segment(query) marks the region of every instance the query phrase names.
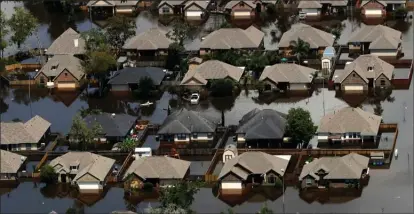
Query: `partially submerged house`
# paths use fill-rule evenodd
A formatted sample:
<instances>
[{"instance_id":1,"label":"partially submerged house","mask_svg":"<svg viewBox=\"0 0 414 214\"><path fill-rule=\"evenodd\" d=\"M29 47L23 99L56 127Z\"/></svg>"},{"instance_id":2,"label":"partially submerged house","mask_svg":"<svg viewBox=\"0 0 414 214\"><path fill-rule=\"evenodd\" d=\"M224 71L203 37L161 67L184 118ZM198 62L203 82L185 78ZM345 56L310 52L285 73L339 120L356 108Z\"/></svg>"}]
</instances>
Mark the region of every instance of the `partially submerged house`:
<instances>
[{"instance_id":1,"label":"partially submerged house","mask_svg":"<svg viewBox=\"0 0 414 214\"><path fill-rule=\"evenodd\" d=\"M184 147L191 146L210 147L214 140L216 132L216 128L218 127L219 123L211 118L205 117L207 116L200 113L183 108L182 109L174 112L167 117L159 129L157 134L160 141L160 146L167 145L174 145L179 148Z\"/></svg>"},{"instance_id":2,"label":"partially submerged house","mask_svg":"<svg viewBox=\"0 0 414 214\"><path fill-rule=\"evenodd\" d=\"M319 19L321 16L326 15L335 14L339 14L345 10L348 4L348 0L301 0L299 3L298 7L300 10L299 14L304 15L306 19Z\"/></svg>"},{"instance_id":3,"label":"partially submerged house","mask_svg":"<svg viewBox=\"0 0 414 214\"><path fill-rule=\"evenodd\" d=\"M318 142L326 142L330 144L340 144L344 145L351 144L359 144L363 146L364 142L372 143L376 143L379 133L379 128L383 117L365 111L360 108L346 107L336 111L335 111L324 116L323 117L320 122L317 133L318 133Z\"/></svg>"},{"instance_id":4,"label":"partially submerged house","mask_svg":"<svg viewBox=\"0 0 414 214\"><path fill-rule=\"evenodd\" d=\"M282 157L275 156L262 152L245 152L225 162L223 167L218 177L221 192L225 194L236 194L241 193L247 184L276 186L281 183L284 176L290 160L290 156Z\"/></svg>"},{"instance_id":5,"label":"partially submerged house","mask_svg":"<svg viewBox=\"0 0 414 214\"><path fill-rule=\"evenodd\" d=\"M296 64L289 64L283 63L285 64L277 64L270 66L266 66L261 75L258 81L263 81L265 85L265 90L269 91L279 90L288 91L286 90L295 91L302 91L311 89L311 84L317 71L317 70L307 67Z\"/></svg>"},{"instance_id":6,"label":"partially submerged house","mask_svg":"<svg viewBox=\"0 0 414 214\"><path fill-rule=\"evenodd\" d=\"M102 132L100 136L96 136L96 140L102 142L118 142L123 140L129 136L132 135L131 132L134 128L138 119L138 117L126 114L118 114L102 113L97 114L91 114L85 117L84 120L88 126L88 127L92 128L94 125L99 124L102 128Z\"/></svg>"},{"instance_id":7,"label":"partially submerged house","mask_svg":"<svg viewBox=\"0 0 414 214\"><path fill-rule=\"evenodd\" d=\"M341 157L322 157L318 159L314 159L310 162L305 164L299 177L300 186L302 189L313 188L362 188L361 180L367 177L369 172L368 164L369 162L369 158L355 153L351 153Z\"/></svg>"},{"instance_id":8,"label":"partially submerged house","mask_svg":"<svg viewBox=\"0 0 414 214\"><path fill-rule=\"evenodd\" d=\"M51 58L48 61L36 74L34 77L36 83L41 85L45 85L51 88L56 87L57 89L72 90L80 87L82 80L86 77L82 65L82 61L78 58L71 55L56 55Z\"/></svg>"},{"instance_id":9,"label":"partially submerged house","mask_svg":"<svg viewBox=\"0 0 414 214\"><path fill-rule=\"evenodd\" d=\"M402 33L399 31L386 26L380 25L365 25L352 33L349 38L348 42L349 50L350 55L355 54L369 54L376 55L382 57L389 57L395 58L400 56L402 52L402 44L401 46L402 38Z\"/></svg>"},{"instance_id":10,"label":"partially submerged house","mask_svg":"<svg viewBox=\"0 0 414 214\"><path fill-rule=\"evenodd\" d=\"M111 92L127 92L132 91L138 88L139 81L143 78L150 78L155 86L160 86L165 76L164 68L152 67L127 67L123 69L116 72L110 79L108 83L111 87Z\"/></svg>"},{"instance_id":11,"label":"partially submerged house","mask_svg":"<svg viewBox=\"0 0 414 214\"><path fill-rule=\"evenodd\" d=\"M163 0L165 1L161 1L158 5L158 11L159 15L165 16L166 15L179 15L183 14L184 5L182 4L186 1L184 0Z\"/></svg>"},{"instance_id":12,"label":"partially submerged house","mask_svg":"<svg viewBox=\"0 0 414 214\"><path fill-rule=\"evenodd\" d=\"M387 88L391 86L391 82L393 78L394 66L388 63L376 56L372 55L362 55L349 64L347 64L343 70L336 70L334 76L334 82L336 90L340 90L344 92L361 92L366 91L370 89L383 88Z\"/></svg>"},{"instance_id":13,"label":"partially submerged house","mask_svg":"<svg viewBox=\"0 0 414 214\"><path fill-rule=\"evenodd\" d=\"M322 54L326 47L332 46L334 43L335 37L333 34L326 32L305 24L300 23L292 26L290 30L286 31L282 36L279 42L278 46L280 51L282 51L285 56L290 56L292 51L291 46L292 41L297 42L299 38L305 42L309 43L311 52L315 54Z\"/></svg>"},{"instance_id":14,"label":"partially submerged house","mask_svg":"<svg viewBox=\"0 0 414 214\"><path fill-rule=\"evenodd\" d=\"M237 67L217 60L208 60L197 66L193 66L193 69L188 71L182 80L180 85L190 89L196 90L200 90L202 86L207 86L208 81L212 80L225 79L229 79L235 82L239 82L244 72L244 68Z\"/></svg>"},{"instance_id":15,"label":"partially submerged house","mask_svg":"<svg viewBox=\"0 0 414 214\"><path fill-rule=\"evenodd\" d=\"M71 28L69 28L64 32L63 32L59 37L55 39L48 49L46 51L46 55L50 57L57 55L70 55L74 56L81 57L85 54L86 48L86 43L84 39L82 38L80 34Z\"/></svg>"},{"instance_id":16,"label":"partially submerged house","mask_svg":"<svg viewBox=\"0 0 414 214\"><path fill-rule=\"evenodd\" d=\"M142 157L134 160L130 166L125 173L123 178L124 184L126 190L140 189L146 183L151 183L154 187L161 186L168 186L173 185L182 181L189 175L190 167L191 162L165 156L152 156L148 157Z\"/></svg>"},{"instance_id":17,"label":"partially submerged house","mask_svg":"<svg viewBox=\"0 0 414 214\"><path fill-rule=\"evenodd\" d=\"M0 160L1 164L0 171L0 181L3 180L17 180L18 178L18 173L19 171L22 167L27 158L27 157L3 150L0 150Z\"/></svg>"},{"instance_id":18,"label":"partially submerged house","mask_svg":"<svg viewBox=\"0 0 414 214\"><path fill-rule=\"evenodd\" d=\"M254 148L272 148L282 147L285 135L286 122L286 115L275 110L270 109L266 109L260 110L256 108L244 115L240 121L235 134L234 141L237 141L237 147Z\"/></svg>"},{"instance_id":19,"label":"partially submerged house","mask_svg":"<svg viewBox=\"0 0 414 214\"><path fill-rule=\"evenodd\" d=\"M70 183L78 186L80 192L96 192L102 190L108 181L108 177L112 172L115 163L114 159L109 158L89 152L69 152L52 160L49 165L55 169L55 171L58 175L58 181L64 183Z\"/></svg>"},{"instance_id":20,"label":"partially submerged house","mask_svg":"<svg viewBox=\"0 0 414 214\"><path fill-rule=\"evenodd\" d=\"M278 2L275 0L230 0L225 6L225 10L230 14L232 19L236 21L239 20L247 20L252 19L255 17L260 17L261 12L266 10L266 6L271 4L275 4Z\"/></svg>"},{"instance_id":21,"label":"partially submerged house","mask_svg":"<svg viewBox=\"0 0 414 214\"><path fill-rule=\"evenodd\" d=\"M190 20L202 20L206 18L207 18L207 9L210 4L210 1L208 0L203 1L199 0L164 0L159 3L158 8L159 15L165 16L166 15L175 15L184 16L185 19Z\"/></svg>"},{"instance_id":22,"label":"partially submerged house","mask_svg":"<svg viewBox=\"0 0 414 214\"><path fill-rule=\"evenodd\" d=\"M0 128L1 134L1 149L12 151L37 150L41 147L45 146L47 142L45 141L47 137L50 133L50 129L51 123L41 117L37 115L32 118L26 122L1 122Z\"/></svg>"},{"instance_id":23,"label":"partially submerged house","mask_svg":"<svg viewBox=\"0 0 414 214\"><path fill-rule=\"evenodd\" d=\"M211 53L215 51L224 50L255 50L259 49L263 47L263 43L264 33L255 27L251 26L245 30L238 28L222 28L215 31L206 36L203 40L200 47L200 55L203 55Z\"/></svg>"},{"instance_id":24,"label":"partially submerged house","mask_svg":"<svg viewBox=\"0 0 414 214\"><path fill-rule=\"evenodd\" d=\"M87 3L88 10L89 9L90 14L104 13L113 14L111 15L122 14L132 14L137 11L138 4L140 0L92 0Z\"/></svg>"},{"instance_id":25,"label":"partially submerged house","mask_svg":"<svg viewBox=\"0 0 414 214\"><path fill-rule=\"evenodd\" d=\"M387 14L387 12L392 12L401 7L405 7L405 5L407 1L405 0L362 0L360 4L361 12L366 18L385 18Z\"/></svg>"}]
</instances>

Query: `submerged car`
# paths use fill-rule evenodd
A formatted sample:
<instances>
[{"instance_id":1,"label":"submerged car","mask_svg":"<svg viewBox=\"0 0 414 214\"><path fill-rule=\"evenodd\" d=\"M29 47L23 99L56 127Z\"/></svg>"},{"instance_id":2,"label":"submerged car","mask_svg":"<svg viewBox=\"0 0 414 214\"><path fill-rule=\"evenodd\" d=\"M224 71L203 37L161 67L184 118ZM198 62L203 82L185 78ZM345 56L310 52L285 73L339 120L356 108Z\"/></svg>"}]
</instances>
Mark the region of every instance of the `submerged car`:
<instances>
[{"instance_id":1,"label":"submerged car","mask_svg":"<svg viewBox=\"0 0 414 214\"><path fill-rule=\"evenodd\" d=\"M198 104L199 103L200 95L197 93L193 93L190 98L190 103L194 105Z\"/></svg>"}]
</instances>

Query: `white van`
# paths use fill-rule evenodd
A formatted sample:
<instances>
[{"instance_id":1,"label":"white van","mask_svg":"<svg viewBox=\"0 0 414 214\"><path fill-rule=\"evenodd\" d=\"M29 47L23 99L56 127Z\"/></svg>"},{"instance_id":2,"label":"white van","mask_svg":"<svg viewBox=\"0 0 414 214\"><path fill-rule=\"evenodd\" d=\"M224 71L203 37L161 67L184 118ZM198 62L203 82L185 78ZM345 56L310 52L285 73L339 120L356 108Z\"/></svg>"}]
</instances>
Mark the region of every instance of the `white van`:
<instances>
[{"instance_id":1,"label":"white van","mask_svg":"<svg viewBox=\"0 0 414 214\"><path fill-rule=\"evenodd\" d=\"M152 156L152 149L148 147L143 147L145 148L135 148L134 155L133 155L135 159L142 157L148 157Z\"/></svg>"}]
</instances>

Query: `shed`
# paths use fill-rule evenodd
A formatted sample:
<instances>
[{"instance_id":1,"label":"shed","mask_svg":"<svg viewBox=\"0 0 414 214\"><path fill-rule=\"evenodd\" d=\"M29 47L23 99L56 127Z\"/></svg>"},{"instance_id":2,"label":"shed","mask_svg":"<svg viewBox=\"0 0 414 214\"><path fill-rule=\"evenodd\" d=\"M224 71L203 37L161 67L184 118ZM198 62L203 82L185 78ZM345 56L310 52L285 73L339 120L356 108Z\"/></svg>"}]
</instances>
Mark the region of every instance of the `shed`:
<instances>
[{"instance_id":1,"label":"shed","mask_svg":"<svg viewBox=\"0 0 414 214\"><path fill-rule=\"evenodd\" d=\"M226 145L226 146L224 150L223 157L223 163L227 162L226 161L231 159L237 156L238 156L237 146L234 144L230 144Z\"/></svg>"}]
</instances>

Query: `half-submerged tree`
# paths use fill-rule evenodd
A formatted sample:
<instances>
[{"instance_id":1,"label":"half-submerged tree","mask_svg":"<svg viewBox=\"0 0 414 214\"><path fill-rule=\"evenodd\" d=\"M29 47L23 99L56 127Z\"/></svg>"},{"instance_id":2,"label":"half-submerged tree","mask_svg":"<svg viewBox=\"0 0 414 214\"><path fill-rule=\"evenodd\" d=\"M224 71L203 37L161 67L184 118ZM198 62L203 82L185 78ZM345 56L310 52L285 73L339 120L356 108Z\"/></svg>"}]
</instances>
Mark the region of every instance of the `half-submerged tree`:
<instances>
[{"instance_id":1,"label":"half-submerged tree","mask_svg":"<svg viewBox=\"0 0 414 214\"><path fill-rule=\"evenodd\" d=\"M292 54L296 57L300 65L301 63L302 65L302 61L301 60L309 55L310 50L310 46L309 43L308 43L303 40L299 38L297 41L292 41L290 42L290 46L292 50Z\"/></svg>"},{"instance_id":2,"label":"half-submerged tree","mask_svg":"<svg viewBox=\"0 0 414 214\"><path fill-rule=\"evenodd\" d=\"M90 144L94 144L94 138L98 137L102 133L102 129L101 125L97 123L93 124L92 128L89 128L85 121L84 121L80 115L76 115L73 119L72 127L71 128L69 132L69 137L71 141L77 143L79 147L79 149L84 150L86 150Z\"/></svg>"},{"instance_id":3,"label":"half-submerged tree","mask_svg":"<svg viewBox=\"0 0 414 214\"><path fill-rule=\"evenodd\" d=\"M53 184L57 182L58 178L58 176L53 167L49 165L46 165L42 167L40 171L40 178L41 182L43 182L47 184Z\"/></svg>"},{"instance_id":4,"label":"half-submerged tree","mask_svg":"<svg viewBox=\"0 0 414 214\"><path fill-rule=\"evenodd\" d=\"M8 24L10 28L11 34L12 32L11 41L15 44L16 44L19 49L21 46L27 38L27 37L31 36L37 27L37 20L32 14L27 11L22 7L15 7L15 9L14 13L8 21Z\"/></svg>"},{"instance_id":5,"label":"half-submerged tree","mask_svg":"<svg viewBox=\"0 0 414 214\"><path fill-rule=\"evenodd\" d=\"M5 37L8 33L8 21L4 13L0 10L0 43L1 59L3 59L3 56L4 50L7 46L8 45L6 39L5 41ZM1 72L2 72L1 68L0 71Z\"/></svg>"},{"instance_id":6,"label":"half-submerged tree","mask_svg":"<svg viewBox=\"0 0 414 214\"><path fill-rule=\"evenodd\" d=\"M123 140L124 141L119 144L120 151L121 150L123 152L129 152L134 150L138 143L138 142L130 138L127 138Z\"/></svg>"},{"instance_id":7,"label":"half-submerged tree","mask_svg":"<svg viewBox=\"0 0 414 214\"><path fill-rule=\"evenodd\" d=\"M150 97L151 96L153 91L154 91L155 87L154 83L152 79L148 77L144 77L140 79L138 83L138 87L135 91L136 95L140 98L142 99L146 99Z\"/></svg>"},{"instance_id":8,"label":"half-submerged tree","mask_svg":"<svg viewBox=\"0 0 414 214\"><path fill-rule=\"evenodd\" d=\"M292 108L288 111L287 120L286 135L292 139L290 140L294 143L299 144L306 147L309 142L314 136L317 130L317 126L315 126L312 120L310 112L299 107L300 108Z\"/></svg>"},{"instance_id":9,"label":"half-submerged tree","mask_svg":"<svg viewBox=\"0 0 414 214\"><path fill-rule=\"evenodd\" d=\"M135 20L129 17L125 16L114 16L108 19L108 25L106 29L106 33L109 43L114 50L115 50L117 55L118 55L126 41L133 36L135 36L136 32L136 27Z\"/></svg>"},{"instance_id":10,"label":"half-submerged tree","mask_svg":"<svg viewBox=\"0 0 414 214\"><path fill-rule=\"evenodd\" d=\"M221 97L232 96L233 94L235 84L233 80L227 79L219 79L211 82L210 91L211 91L211 95L215 97Z\"/></svg>"},{"instance_id":11,"label":"half-submerged tree","mask_svg":"<svg viewBox=\"0 0 414 214\"><path fill-rule=\"evenodd\" d=\"M192 36L192 34L195 29L195 28L190 25L186 22L178 20L177 20L173 22L172 26L172 30L167 33L167 37L169 38L181 46L183 46L185 40L191 38Z\"/></svg>"}]
</instances>

